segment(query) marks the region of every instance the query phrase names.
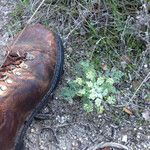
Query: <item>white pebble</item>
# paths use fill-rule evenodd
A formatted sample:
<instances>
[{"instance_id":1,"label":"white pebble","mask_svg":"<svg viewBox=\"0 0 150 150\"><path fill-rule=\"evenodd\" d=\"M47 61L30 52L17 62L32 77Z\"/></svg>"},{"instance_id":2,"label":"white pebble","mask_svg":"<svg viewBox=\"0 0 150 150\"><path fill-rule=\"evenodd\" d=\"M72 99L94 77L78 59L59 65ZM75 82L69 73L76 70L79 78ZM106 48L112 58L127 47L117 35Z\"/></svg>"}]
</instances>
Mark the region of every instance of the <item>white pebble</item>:
<instances>
[{"instance_id":1,"label":"white pebble","mask_svg":"<svg viewBox=\"0 0 150 150\"><path fill-rule=\"evenodd\" d=\"M127 137L128 139L127 135L123 135L122 139L123 140L121 141L126 143L127 141Z\"/></svg>"},{"instance_id":2,"label":"white pebble","mask_svg":"<svg viewBox=\"0 0 150 150\"><path fill-rule=\"evenodd\" d=\"M146 64L145 63L144 68L147 68L149 66Z\"/></svg>"}]
</instances>

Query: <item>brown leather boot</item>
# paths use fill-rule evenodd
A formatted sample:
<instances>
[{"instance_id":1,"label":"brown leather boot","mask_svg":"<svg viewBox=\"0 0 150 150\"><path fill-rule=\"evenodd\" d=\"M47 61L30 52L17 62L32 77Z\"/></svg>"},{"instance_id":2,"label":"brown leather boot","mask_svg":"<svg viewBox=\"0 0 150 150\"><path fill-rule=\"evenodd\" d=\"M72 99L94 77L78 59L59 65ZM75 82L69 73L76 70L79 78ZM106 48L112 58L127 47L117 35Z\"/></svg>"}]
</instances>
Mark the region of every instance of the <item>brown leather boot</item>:
<instances>
[{"instance_id":1,"label":"brown leather boot","mask_svg":"<svg viewBox=\"0 0 150 150\"><path fill-rule=\"evenodd\" d=\"M53 92L57 85L63 70L63 48L61 40L59 36L45 29L42 25L38 24L39 25L35 25L27 27L14 46L9 46L8 52L3 64L1 65L0 72L0 150L11 150L13 149L22 150L23 138L26 130L39 110L42 108L51 96Z\"/></svg>"}]
</instances>

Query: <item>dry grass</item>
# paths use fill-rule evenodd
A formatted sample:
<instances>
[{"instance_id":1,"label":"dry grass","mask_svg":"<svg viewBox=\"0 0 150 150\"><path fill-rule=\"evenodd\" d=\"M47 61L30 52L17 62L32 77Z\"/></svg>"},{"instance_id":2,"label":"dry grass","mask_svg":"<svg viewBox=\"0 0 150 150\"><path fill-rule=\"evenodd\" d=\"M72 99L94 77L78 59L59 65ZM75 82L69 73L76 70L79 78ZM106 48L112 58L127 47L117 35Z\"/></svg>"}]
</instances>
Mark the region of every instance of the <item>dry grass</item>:
<instances>
[{"instance_id":1,"label":"dry grass","mask_svg":"<svg viewBox=\"0 0 150 150\"><path fill-rule=\"evenodd\" d=\"M89 59L94 62L99 70L105 65L109 68L115 67L121 70L125 73L125 77L120 86L122 94L118 98L118 105L115 107L122 107L127 106L131 109L139 114L139 108L145 109L149 105L147 100L149 87L148 82L144 83L141 81L148 81L150 75L146 76L149 72L149 44L149 22L148 24L149 12L145 1L131 0L133 1L125 0L118 1L114 0L96 1L88 1L90 2L75 0L74 1L64 0L60 1L46 0L38 12L36 12L35 17L30 20L33 23L41 23L57 32L62 36L66 50L65 53L65 60L67 79L74 74L72 69L77 62L84 59ZM12 14L13 18L9 28L13 35L24 27L29 19L34 13L41 1L30 0L25 3L18 3L15 10ZM147 76L146 80L143 79Z\"/></svg>"},{"instance_id":2,"label":"dry grass","mask_svg":"<svg viewBox=\"0 0 150 150\"><path fill-rule=\"evenodd\" d=\"M60 34L63 40L65 49L65 75L63 79L63 83L61 84L60 89L70 80L74 77L73 69L75 64L81 60L89 59L94 63L98 70L103 71L103 65L110 69L115 67L124 72L125 76L121 83L116 87L121 91L117 99L117 103L115 107L106 108L106 118L117 124L128 123L133 117L137 125L150 123L142 118L142 113L150 109L150 97L149 92L150 88L149 81L149 63L150 65L149 49L150 45L149 34L150 29L149 24L149 4L144 0L99 0L95 1L67 0L46 0L40 9L35 15L31 22L34 23L41 23ZM29 19L34 13L41 1L39 0L31 0L25 4L18 1L16 8L12 14L12 19L8 26L11 35L14 35L24 27ZM133 114L133 116L129 116L127 112L121 110L126 106ZM59 95L59 89L56 94Z\"/></svg>"}]
</instances>

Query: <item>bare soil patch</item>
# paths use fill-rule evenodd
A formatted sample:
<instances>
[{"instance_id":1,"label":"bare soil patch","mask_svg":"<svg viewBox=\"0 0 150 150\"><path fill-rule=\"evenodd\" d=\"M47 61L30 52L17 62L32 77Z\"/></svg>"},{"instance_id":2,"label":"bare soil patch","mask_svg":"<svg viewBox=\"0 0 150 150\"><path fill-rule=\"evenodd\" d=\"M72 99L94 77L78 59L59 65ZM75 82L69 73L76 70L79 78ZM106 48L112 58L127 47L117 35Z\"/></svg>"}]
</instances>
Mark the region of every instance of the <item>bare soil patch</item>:
<instances>
[{"instance_id":1,"label":"bare soil patch","mask_svg":"<svg viewBox=\"0 0 150 150\"><path fill-rule=\"evenodd\" d=\"M117 3L120 4L119 15L123 14L127 16L125 22L126 23L119 27L122 32L118 32L111 30L110 26L117 22L114 21L114 15L112 11L114 7L109 7L106 0L103 5L99 6L100 3L92 1L93 2L69 1L59 1L47 0L33 19L31 23L41 23L60 34L63 40L65 49L65 59L64 74L61 82L56 92L53 100L50 100L46 107L38 114L28 131L24 141L25 143L26 150L89 150L90 148L100 150L96 147L99 143L103 144L112 142L124 145L130 150L150 150L150 128L149 119L145 120L142 114L150 111L150 103L148 95L150 87L149 86L149 78L141 85L149 71L149 49L150 45L149 36L149 29L146 28L150 18L146 13L141 2L137 0L131 2L123 0ZM75 64L81 60L88 59L94 54L100 63L98 64L107 64L108 67L117 67L126 73L126 77L119 86L121 93L118 97L118 102L115 107L108 107L104 114L91 113L89 114L83 110L81 101L77 99L72 103L69 103L63 100L60 96L61 89L66 85L68 81L74 79L74 74L73 69ZM41 2L32 0L25 4L21 3L21 1L5 0L0 0L0 43L1 47L7 43L13 36L25 26L27 21ZM108 45L104 43L95 44L98 42L97 35L93 34L97 32L100 38L107 37L101 29L105 28L116 34L112 36L120 36L113 40L122 38L122 42L110 41L108 49L106 49ZM133 112L133 116L121 110L129 103L129 110ZM124 32L133 32L132 36L126 38L127 34ZM0 60L3 60L3 51L1 48ZM121 10L123 4L125 10ZM135 93L139 86L141 88ZM106 150L110 150L107 146L106 144ZM115 150L120 149L115 147L113 149ZM94 26L91 27L87 22ZM130 38L134 40L126 40ZM128 25L131 24L131 28Z\"/></svg>"}]
</instances>

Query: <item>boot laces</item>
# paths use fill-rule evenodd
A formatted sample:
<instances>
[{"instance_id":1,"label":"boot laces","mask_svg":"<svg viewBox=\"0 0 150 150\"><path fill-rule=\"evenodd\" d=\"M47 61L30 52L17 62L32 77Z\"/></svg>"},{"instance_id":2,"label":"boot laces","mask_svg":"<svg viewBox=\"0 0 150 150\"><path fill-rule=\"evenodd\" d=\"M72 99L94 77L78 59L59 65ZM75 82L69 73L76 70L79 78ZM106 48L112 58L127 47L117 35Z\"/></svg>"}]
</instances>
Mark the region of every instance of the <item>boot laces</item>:
<instances>
[{"instance_id":1,"label":"boot laces","mask_svg":"<svg viewBox=\"0 0 150 150\"><path fill-rule=\"evenodd\" d=\"M16 52L8 51L6 54L5 60L4 61L0 67L0 80L4 80L8 77L4 74L7 72L12 70L16 68L16 66L21 64L26 57L27 54L26 53L20 54L22 53Z\"/></svg>"}]
</instances>

